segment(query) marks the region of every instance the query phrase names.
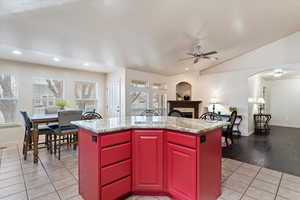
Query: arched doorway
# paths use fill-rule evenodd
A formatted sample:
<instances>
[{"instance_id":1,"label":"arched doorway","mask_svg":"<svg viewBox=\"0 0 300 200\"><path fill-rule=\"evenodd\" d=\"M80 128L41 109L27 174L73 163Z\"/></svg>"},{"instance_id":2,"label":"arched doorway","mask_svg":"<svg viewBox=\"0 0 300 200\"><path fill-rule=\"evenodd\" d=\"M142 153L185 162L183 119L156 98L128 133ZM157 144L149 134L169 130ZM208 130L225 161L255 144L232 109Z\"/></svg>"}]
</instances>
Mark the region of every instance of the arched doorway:
<instances>
[{"instance_id":1,"label":"arched doorway","mask_svg":"<svg viewBox=\"0 0 300 200\"><path fill-rule=\"evenodd\" d=\"M192 85L190 83L186 82L179 82L176 86L176 100L191 100L192 98Z\"/></svg>"}]
</instances>

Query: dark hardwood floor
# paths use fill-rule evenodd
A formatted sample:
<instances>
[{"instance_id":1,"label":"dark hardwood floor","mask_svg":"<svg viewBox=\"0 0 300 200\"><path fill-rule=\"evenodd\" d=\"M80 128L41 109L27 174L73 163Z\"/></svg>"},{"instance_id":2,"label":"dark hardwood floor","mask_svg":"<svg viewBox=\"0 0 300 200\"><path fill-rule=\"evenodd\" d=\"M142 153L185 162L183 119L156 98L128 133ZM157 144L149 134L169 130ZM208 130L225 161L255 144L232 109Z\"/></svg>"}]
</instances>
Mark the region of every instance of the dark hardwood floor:
<instances>
[{"instance_id":1,"label":"dark hardwood floor","mask_svg":"<svg viewBox=\"0 0 300 200\"><path fill-rule=\"evenodd\" d=\"M248 137L241 137L238 139L234 139L235 143L232 147L223 149L223 157L228 158L235 159L244 162L246 162L264 167L300 176L300 129L295 128L291 128L281 127L272 126L270 135L264 136L252 135Z\"/></svg>"}]
</instances>

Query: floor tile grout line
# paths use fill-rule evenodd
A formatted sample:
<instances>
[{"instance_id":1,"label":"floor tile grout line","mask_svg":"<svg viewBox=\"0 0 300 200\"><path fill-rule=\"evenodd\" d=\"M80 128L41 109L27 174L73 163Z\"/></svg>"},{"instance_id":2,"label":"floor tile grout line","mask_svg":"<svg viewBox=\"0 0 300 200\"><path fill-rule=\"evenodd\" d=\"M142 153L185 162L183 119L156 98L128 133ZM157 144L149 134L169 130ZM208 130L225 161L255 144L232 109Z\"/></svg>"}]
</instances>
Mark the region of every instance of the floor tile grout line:
<instances>
[{"instance_id":1,"label":"floor tile grout line","mask_svg":"<svg viewBox=\"0 0 300 200\"><path fill-rule=\"evenodd\" d=\"M17 150L19 158L20 165L21 167L23 180L25 188L25 192L26 194L27 200L29 200L28 192L27 189L27 185L25 179L24 172L22 164L22 161L21 161L23 158L20 154L19 146L17 144Z\"/></svg>"},{"instance_id":2,"label":"floor tile grout line","mask_svg":"<svg viewBox=\"0 0 300 200\"><path fill-rule=\"evenodd\" d=\"M62 162L65 169L70 173L72 177L76 180L77 184L79 184L78 181L78 180L69 169L65 166L64 162ZM67 186L63 188L61 188L61 190L65 188L70 187L74 185L76 184L73 184L73 185ZM74 196L71 197L66 200L76 197ZM75 150L72 150L72 154L74 151ZM72 156L73 158L73 153ZM76 195L78 195L77 193Z\"/></svg>"},{"instance_id":3,"label":"floor tile grout line","mask_svg":"<svg viewBox=\"0 0 300 200\"><path fill-rule=\"evenodd\" d=\"M300 191L297 191L291 188L285 187L287 186L282 185L281 187L285 188L285 189L289 190L298 194L300 194Z\"/></svg>"},{"instance_id":4,"label":"floor tile grout line","mask_svg":"<svg viewBox=\"0 0 300 200\"><path fill-rule=\"evenodd\" d=\"M260 168L256 174L250 182L247 188L243 193L240 199L240 200L244 197L248 190L251 186L251 185L254 181L261 170L262 168L261 166Z\"/></svg>"},{"instance_id":5,"label":"floor tile grout line","mask_svg":"<svg viewBox=\"0 0 300 200\"><path fill-rule=\"evenodd\" d=\"M62 200L62 199L59 194L58 191L50 178L50 177L47 170L46 169L41 159L39 158L41 157L38 158L40 163L41 163L42 167L46 174L48 178L50 183L54 189L60 200Z\"/></svg>"},{"instance_id":6,"label":"floor tile grout line","mask_svg":"<svg viewBox=\"0 0 300 200\"><path fill-rule=\"evenodd\" d=\"M75 185L75 184L64 187L58 190L57 190L49 176L47 171L43 164L42 164L43 168L44 168L49 179L51 183L54 187L54 188L60 199L61 199L61 197L58 191L64 189L68 187L70 187L74 185ZM71 170L70 172L68 168L66 168L66 165L65 167L64 162L60 161L62 164L62 168L66 169L70 174L74 179L75 177L75 179L78 185L78 181L77 179L71 172ZM39 157L41 164L42 162L40 158ZM73 197L69 197L72 198L76 196L71 196ZM72 152L74 152L73 149ZM73 155L72 156L73 158Z\"/></svg>"},{"instance_id":7,"label":"floor tile grout line","mask_svg":"<svg viewBox=\"0 0 300 200\"><path fill-rule=\"evenodd\" d=\"M255 186L250 186L258 190L268 193L273 195L277 193L276 192L274 193L271 192L267 190L260 188L259 188ZM277 186L276 191L278 191L277 190L279 186Z\"/></svg>"},{"instance_id":8,"label":"floor tile grout line","mask_svg":"<svg viewBox=\"0 0 300 200\"><path fill-rule=\"evenodd\" d=\"M277 198L279 190L281 185L282 179L284 175L284 173L282 173L281 176L277 190L275 196L275 200Z\"/></svg>"},{"instance_id":9,"label":"floor tile grout line","mask_svg":"<svg viewBox=\"0 0 300 200\"><path fill-rule=\"evenodd\" d=\"M260 181L261 181L261 182L269 184L276 185L276 184L269 182L259 178L256 179ZM278 178L277 176L276 178ZM274 176L273 175L273 177L274 177Z\"/></svg>"},{"instance_id":10,"label":"floor tile grout line","mask_svg":"<svg viewBox=\"0 0 300 200\"><path fill-rule=\"evenodd\" d=\"M240 168L243 163L241 162L234 171L228 170L232 172L224 181L223 183L225 183L236 171ZM222 162L222 164L223 164L223 163Z\"/></svg>"},{"instance_id":11,"label":"floor tile grout line","mask_svg":"<svg viewBox=\"0 0 300 200\"><path fill-rule=\"evenodd\" d=\"M65 165L62 161L64 167L68 170L66 171L69 171L73 177L74 179L75 177L75 179L78 183L78 180L73 174ZM73 155L71 156L73 157ZM73 150L73 152L74 152L74 151ZM73 159L74 159L75 158L73 158Z\"/></svg>"}]
</instances>

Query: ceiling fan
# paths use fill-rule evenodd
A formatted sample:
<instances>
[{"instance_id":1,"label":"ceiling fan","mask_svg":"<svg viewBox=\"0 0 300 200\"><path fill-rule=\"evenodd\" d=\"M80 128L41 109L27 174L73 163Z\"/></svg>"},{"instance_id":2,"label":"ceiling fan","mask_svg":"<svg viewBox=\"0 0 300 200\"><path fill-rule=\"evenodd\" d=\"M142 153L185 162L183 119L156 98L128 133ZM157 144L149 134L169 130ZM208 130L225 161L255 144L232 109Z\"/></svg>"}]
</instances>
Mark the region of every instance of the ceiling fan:
<instances>
[{"instance_id":1,"label":"ceiling fan","mask_svg":"<svg viewBox=\"0 0 300 200\"><path fill-rule=\"evenodd\" d=\"M218 58L211 55L217 54L219 52L215 51L205 52L203 48L199 45L198 45L194 48L194 52L192 53L188 53L186 54L193 57L183 58L185 59L180 59L180 61L191 59L194 59L194 64L198 63L200 59L204 59L217 60Z\"/></svg>"}]
</instances>

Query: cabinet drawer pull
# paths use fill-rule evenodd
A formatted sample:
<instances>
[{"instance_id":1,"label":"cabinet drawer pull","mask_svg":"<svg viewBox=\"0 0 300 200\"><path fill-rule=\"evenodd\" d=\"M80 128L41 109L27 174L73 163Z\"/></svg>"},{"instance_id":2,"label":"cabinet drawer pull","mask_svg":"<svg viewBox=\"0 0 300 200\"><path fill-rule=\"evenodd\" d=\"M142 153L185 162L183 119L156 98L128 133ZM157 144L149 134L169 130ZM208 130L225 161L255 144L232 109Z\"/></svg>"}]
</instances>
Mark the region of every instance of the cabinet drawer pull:
<instances>
[{"instance_id":1,"label":"cabinet drawer pull","mask_svg":"<svg viewBox=\"0 0 300 200\"><path fill-rule=\"evenodd\" d=\"M157 136L140 136L141 139L157 139Z\"/></svg>"}]
</instances>

